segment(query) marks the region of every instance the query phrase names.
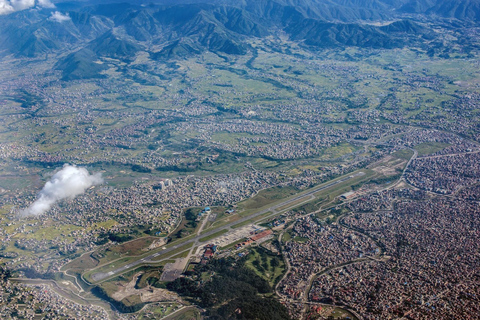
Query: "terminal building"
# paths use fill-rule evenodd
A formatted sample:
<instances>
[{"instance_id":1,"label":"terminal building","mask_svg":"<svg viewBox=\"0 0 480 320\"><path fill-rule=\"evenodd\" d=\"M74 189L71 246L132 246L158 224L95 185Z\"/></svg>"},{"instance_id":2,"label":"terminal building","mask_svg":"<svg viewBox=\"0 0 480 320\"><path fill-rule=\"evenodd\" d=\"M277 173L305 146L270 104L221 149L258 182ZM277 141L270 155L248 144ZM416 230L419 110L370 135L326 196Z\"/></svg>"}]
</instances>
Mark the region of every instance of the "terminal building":
<instances>
[{"instance_id":1,"label":"terminal building","mask_svg":"<svg viewBox=\"0 0 480 320\"><path fill-rule=\"evenodd\" d=\"M349 191L351 192L347 192L341 195L340 196L341 199L347 200L352 198L355 197L356 193L355 191Z\"/></svg>"}]
</instances>

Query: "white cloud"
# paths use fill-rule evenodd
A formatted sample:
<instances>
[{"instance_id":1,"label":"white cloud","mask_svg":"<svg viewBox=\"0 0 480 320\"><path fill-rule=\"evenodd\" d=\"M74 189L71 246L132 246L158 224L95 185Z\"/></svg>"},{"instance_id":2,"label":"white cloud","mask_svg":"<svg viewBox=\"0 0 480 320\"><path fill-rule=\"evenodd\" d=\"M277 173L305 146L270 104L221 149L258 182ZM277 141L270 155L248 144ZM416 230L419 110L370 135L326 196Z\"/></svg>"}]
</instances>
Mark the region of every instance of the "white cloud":
<instances>
[{"instance_id":1,"label":"white cloud","mask_svg":"<svg viewBox=\"0 0 480 320\"><path fill-rule=\"evenodd\" d=\"M11 5L12 5L15 10L15 11L19 11L27 9L32 7L35 6L35 0L10 0Z\"/></svg>"},{"instance_id":2,"label":"white cloud","mask_svg":"<svg viewBox=\"0 0 480 320\"><path fill-rule=\"evenodd\" d=\"M0 15L9 14L13 12L25 10L33 7L37 5L44 8L53 8L56 6L49 0L0 0Z\"/></svg>"},{"instance_id":3,"label":"white cloud","mask_svg":"<svg viewBox=\"0 0 480 320\"><path fill-rule=\"evenodd\" d=\"M0 0L0 15L9 14L15 11L15 10L9 1L5 0Z\"/></svg>"},{"instance_id":4,"label":"white cloud","mask_svg":"<svg viewBox=\"0 0 480 320\"><path fill-rule=\"evenodd\" d=\"M55 5L49 0L38 0L38 5L44 8L55 8Z\"/></svg>"},{"instance_id":5,"label":"white cloud","mask_svg":"<svg viewBox=\"0 0 480 320\"><path fill-rule=\"evenodd\" d=\"M72 19L66 13L65 15L58 11L56 11L51 14L51 16L47 19L52 21L61 22L67 21Z\"/></svg>"},{"instance_id":6,"label":"white cloud","mask_svg":"<svg viewBox=\"0 0 480 320\"><path fill-rule=\"evenodd\" d=\"M32 216L38 216L49 210L57 201L68 198L72 199L78 195L82 194L91 186L102 184L103 180L100 172L91 176L85 168L79 168L73 165L66 164L61 170L54 174L50 181L47 182L39 194L37 200L19 214L21 217Z\"/></svg>"}]
</instances>

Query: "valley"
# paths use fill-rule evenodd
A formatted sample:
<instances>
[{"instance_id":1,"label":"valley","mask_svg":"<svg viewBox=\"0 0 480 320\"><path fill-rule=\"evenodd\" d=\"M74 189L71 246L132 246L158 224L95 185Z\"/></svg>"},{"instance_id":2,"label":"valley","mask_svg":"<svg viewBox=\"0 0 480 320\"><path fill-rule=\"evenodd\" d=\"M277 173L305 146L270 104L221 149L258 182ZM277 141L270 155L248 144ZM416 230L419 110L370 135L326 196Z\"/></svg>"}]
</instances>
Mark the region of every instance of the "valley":
<instances>
[{"instance_id":1,"label":"valley","mask_svg":"<svg viewBox=\"0 0 480 320\"><path fill-rule=\"evenodd\" d=\"M9 302L0 301L0 317L74 317L78 313L89 319L248 319L257 314L261 319L373 319L377 318L426 319L468 318L476 314L478 298L478 198L480 134L479 1L337 0L178 1L120 2L35 2L29 8L0 7L0 283ZM60 184L65 169L85 173L76 183ZM39 202L48 204L37 211L30 209Z\"/></svg>"}]
</instances>

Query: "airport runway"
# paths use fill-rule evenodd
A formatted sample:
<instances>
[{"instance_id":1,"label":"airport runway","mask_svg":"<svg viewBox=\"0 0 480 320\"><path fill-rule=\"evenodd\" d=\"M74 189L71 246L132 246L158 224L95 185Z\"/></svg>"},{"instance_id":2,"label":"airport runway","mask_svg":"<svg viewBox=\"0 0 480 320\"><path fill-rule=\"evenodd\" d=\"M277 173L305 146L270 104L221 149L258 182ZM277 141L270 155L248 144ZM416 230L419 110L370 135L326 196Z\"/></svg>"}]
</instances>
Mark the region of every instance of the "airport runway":
<instances>
[{"instance_id":1,"label":"airport runway","mask_svg":"<svg viewBox=\"0 0 480 320\"><path fill-rule=\"evenodd\" d=\"M329 183L318 186L305 193L292 198L268 208L223 226L208 231L202 234L188 240L179 242L173 246L161 251L135 261L106 273L98 272L100 273L95 273L91 276L93 281L96 282L101 281L112 276L121 274L129 269L134 268L142 264L154 262L152 259L165 255L187 244L192 244L200 239L211 235L224 229L228 229L235 225L240 224L245 221L253 219L270 211L274 212L278 208L284 207L301 199L312 196L316 193L334 186L338 184L366 174L362 172L360 172Z\"/></svg>"}]
</instances>

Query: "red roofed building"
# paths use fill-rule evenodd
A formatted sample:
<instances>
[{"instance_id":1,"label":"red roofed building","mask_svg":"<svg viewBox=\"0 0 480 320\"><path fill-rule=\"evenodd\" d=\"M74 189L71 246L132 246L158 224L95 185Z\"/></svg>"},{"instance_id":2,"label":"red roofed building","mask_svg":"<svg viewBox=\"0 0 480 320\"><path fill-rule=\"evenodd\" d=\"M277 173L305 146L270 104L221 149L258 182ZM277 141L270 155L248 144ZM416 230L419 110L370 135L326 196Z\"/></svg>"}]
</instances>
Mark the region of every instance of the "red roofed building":
<instances>
[{"instance_id":1,"label":"red roofed building","mask_svg":"<svg viewBox=\"0 0 480 320\"><path fill-rule=\"evenodd\" d=\"M203 256L203 257L207 259L211 258L214 254L214 252L211 248L207 248L204 253Z\"/></svg>"},{"instance_id":2,"label":"red roofed building","mask_svg":"<svg viewBox=\"0 0 480 320\"><path fill-rule=\"evenodd\" d=\"M269 230L265 230L249 238L253 241L256 241L265 237L273 233L272 230L268 229Z\"/></svg>"}]
</instances>

